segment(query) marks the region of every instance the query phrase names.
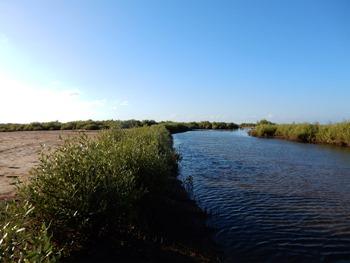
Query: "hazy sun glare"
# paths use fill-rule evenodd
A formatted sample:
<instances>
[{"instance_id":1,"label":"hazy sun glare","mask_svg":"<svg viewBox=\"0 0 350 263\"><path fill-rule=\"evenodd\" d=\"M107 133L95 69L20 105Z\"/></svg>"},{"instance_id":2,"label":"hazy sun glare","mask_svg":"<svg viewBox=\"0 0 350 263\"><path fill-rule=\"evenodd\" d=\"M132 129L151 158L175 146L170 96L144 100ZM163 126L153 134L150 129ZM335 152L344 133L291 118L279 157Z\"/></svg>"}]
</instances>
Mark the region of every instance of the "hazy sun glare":
<instances>
[{"instance_id":1,"label":"hazy sun glare","mask_svg":"<svg viewBox=\"0 0 350 263\"><path fill-rule=\"evenodd\" d=\"M53 120L66 121L91 118L97 115L100 110L102 110L106 103L104 100L89 100L83 99L79 90L77 89L65 89L54 84L43 87L34 86L30 84L19 81L3 73L0 73L0 123L12 122L25 123L33 121L51 121Z\"/></svg>"}]
</instances>

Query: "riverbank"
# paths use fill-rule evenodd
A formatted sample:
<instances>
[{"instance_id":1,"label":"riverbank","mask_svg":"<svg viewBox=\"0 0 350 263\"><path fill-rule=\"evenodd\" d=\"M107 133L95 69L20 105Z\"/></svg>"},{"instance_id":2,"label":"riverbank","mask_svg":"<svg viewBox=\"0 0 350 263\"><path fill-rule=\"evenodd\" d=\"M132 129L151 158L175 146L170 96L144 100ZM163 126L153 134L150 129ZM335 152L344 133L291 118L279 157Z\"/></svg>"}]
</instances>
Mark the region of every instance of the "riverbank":
<instances>
[{"instance_id":1,"label":"riverbank","mask_svg":"<svg viewBox=\"0 0 350 263\"><path fill-rule=\"evenodd\" d=\"M321 144L327 144L341 146L350 147L350 122L343 122L339 123L326 125L305 123L299 124L262 124L258 125L248 133L252 136L268 138L277 138L306 143Z\"/></svg>"},{"instance_id":2,"label":"riverbank","mask_svg":"<svg viewBox=\"0 0 350 263\"><path fill-rule=\"evenodd\" d=\"M211 237L211 231L206 225L206 214L192 201L188 197L181 182L177 180L177 156L173 149L170 134L162 125L142 128L126 130L111 130L100 133L95 139L83 135L70 139L50 153L43 155L32 172L32 178L28 184L20 186L16 199L1 203L2 207L0 214L1 229L0 256L1 261L38 261L93 262L122 260L126 262L217 262L217 251Z\"/></svg>"}]
</instances>

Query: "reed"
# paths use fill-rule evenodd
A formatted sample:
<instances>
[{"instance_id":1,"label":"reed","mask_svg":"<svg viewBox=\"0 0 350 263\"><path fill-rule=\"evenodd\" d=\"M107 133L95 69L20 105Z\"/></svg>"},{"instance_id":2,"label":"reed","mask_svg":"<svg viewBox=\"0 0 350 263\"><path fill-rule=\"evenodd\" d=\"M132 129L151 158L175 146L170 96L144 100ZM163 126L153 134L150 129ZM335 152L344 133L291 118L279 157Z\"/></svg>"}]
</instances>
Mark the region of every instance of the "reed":
<instances>
[{"instance_id":1,"label":"reed","mask_svg":"<svg viewBox=\"0 0 350 263\"><path fill-rule=\"evenodd\" d=\"M333 124L323 125L317 123L313 124L308 123L294 124L259 124L249 133L253 136L260 137L275 137L290 140L298 141L306 143L332 144L342 146L350 146L350 122L348 121L346 122L337 123Z\"/></svg>"}]
</instances>

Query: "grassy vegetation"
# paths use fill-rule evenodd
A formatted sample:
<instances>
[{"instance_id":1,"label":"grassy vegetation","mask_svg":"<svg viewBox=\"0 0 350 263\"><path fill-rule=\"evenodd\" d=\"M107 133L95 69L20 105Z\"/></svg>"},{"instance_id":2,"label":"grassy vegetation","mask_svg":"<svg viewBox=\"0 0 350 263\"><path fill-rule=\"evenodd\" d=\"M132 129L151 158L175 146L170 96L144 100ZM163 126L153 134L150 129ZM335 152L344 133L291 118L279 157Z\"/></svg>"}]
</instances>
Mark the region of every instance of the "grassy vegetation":
<instances>
[{"instance_id":1,"label":"grassy vegetation","mask_svg":"<svg viewBox=\"0 0 350 263\"><path fill-rule=\"evenodd\" d=\"M241 123L239 126L239 128L243 129L244 128L253 128L258 124L254 123Z\"/></svg>"},{"instance_id":2,"label":"grassy vegetation","mask_svg":"<svg viewBox=\"0 0 350 263\"><path fill-rule=\"evenodd\" d=\"M154 125L161 124L165 125L171 132L180 132L195 129L238 129L239 127L236 123L214 122L205 121L201 122L191 122L187 123L181 122L169 122L171 121L161 122L157 123L156 121L152 120L144 120L140 121L131 119L133 120L123 120L125 121L117 120L95 121L91 120L81 121L74 121L63 123L57 121L49 122L35 122L28 124L16 124L14 123L0 124L0 132L23 131L30 131L53 130L100 130L119 127L117 128L124 128L122 129L150 126Z\"/></svg>"},{"instance_id":3,"label":"grassy vegetation","mask_svg":"<svg viewBox=\"0 0 350 263\"><path fill-rule=\"evenodd\" d=\"M311 143L330 144L344 146L350 146L350 122L340 122L342 123L330 124L326 125L305 123L297 124L281 124L265 123L259 124L251 131L251 135L259 137L276 137L285 139L298 141L307 143Z\"/></svg>"},{"instance_id":4,"label":"grassy vegetation","mask_svg":"<svg viewBox=\"0 0 350 263\"><path fill-rule=\"evenodd\" d=\"M162 122L163 125L172 133L184 132L185 131L200 129L204 129L225 130L231 130L238 129L239 127L240 126L234 123L216 122L203 121L201 122L191 122L187 123L181 122Z\"/></svg>"},{"instance_id":5,"label":"grassy vegetation","mask_svg":"<svg viewBox=\"0 0 350 263\"><path fill-rule=\"evenodd\" d=\"M140 121L136 120L124 120L126 121L113 120L99 121L87 120L85 121L74 121L63 123L57 121L47 122L35 122L27 124L18 124L14 123L0 124L0 131L30 131L53 130L99 130L106 129L114 127L125 128L133 128L137 127L150 126L157 123L155 121L149 120Z\"/></svg>"},{"instance_id":6,"label":"grassy vegetation","mask_svg":"<svg viewBox=\"0 0 350 263\"><path fill-rule=\"evenodd\" d=\"M175 236L184 231L193 235L193 224L186 222L186 226L180 223L186 217L186 213L174 213L175 207L172 195L176 195L174 183L170 183L177 173L177 156L172 147L172 137L163 125L130 129L111 129L100 133L98 138L90 139L83 134L77 138L72 138L52 152L41 155L40 164L34 169L29 183L20 185L16 199L2 204L0 215L0 262L52 262L64 260L75 262L82 258L82 251L91 254L103 248L120 256L124 254L128 257L143 257L150 252L150 247L170 247L179 254L187 256L200 255L188 244L180 243L183 236L176 239ZM201 256L200 261L206 257Z\"/></svg>"}]
</instances>

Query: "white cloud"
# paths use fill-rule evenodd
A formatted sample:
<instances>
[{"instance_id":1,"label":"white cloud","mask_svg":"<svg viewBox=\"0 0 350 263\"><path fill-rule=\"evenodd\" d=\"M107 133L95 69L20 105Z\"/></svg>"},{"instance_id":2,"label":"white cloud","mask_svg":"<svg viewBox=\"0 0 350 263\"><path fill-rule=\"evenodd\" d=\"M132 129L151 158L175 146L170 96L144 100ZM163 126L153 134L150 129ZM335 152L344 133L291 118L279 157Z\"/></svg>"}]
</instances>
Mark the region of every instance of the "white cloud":
<instances>
[{"instance_id":1,"label":"white cloud","mask_svg":"<svg viewBox=\"0 0 350 263\"><path fill-rule=\"evenodd\" d=\"M101 118L105 112L107 100L89 100L81 98L81 92L77 89L66 89L59 84L55 85L49 85L46 87L39 87L15 80L7 75L0 73L0 123L13 122L25 123L35 121L50 121L54 120L65 121L84 119L96 119Z\"/></svg>"}]
</instances>

